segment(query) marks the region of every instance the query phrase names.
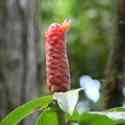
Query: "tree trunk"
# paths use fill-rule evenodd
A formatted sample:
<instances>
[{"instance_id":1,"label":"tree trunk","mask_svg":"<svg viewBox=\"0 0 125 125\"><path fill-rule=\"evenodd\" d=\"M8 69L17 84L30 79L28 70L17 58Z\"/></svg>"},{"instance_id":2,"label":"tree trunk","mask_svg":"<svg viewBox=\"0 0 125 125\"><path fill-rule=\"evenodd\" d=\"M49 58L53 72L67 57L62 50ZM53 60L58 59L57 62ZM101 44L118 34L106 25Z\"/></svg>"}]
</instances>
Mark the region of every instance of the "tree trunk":
<instances>
[{"instance_id":1,"label":"tree trunk","mask_svg":"<svg viewBox=\"0 0 125 125\"><path fill-rule=\"evenodd\" d=\"M6 115L9 111L11 111L19 105L38 96L40 92L40 87L37 81L36 77L37 71L37 67L35 53L35 48L34 35L36 22L34 16L35 18L37 3L39 2L36 0L1 0L0 3L0 100L1 98L0 105L0 117L2 117ZM30 119L22 123L24 125L32 125L33 123L33 119L34 115Z\"/></svg>"},{"instance_id":2,"label":"tree trunk","mask_svg":"<svg viewBox=\"0 0 125 125\"><path fill-rule=\"evenodd\" d=\"M113 107L120 106L123 104L123 97L122 90L124 85L125 75L125 1L123 0L117 0L117 12L116 33L114 37L115 37L113 45L112 54L110 59L110 63L108 69L106 81L107 82L106 89L107 92L105 98L105 108L109 108Z\"/></svg>"}]
</instances>

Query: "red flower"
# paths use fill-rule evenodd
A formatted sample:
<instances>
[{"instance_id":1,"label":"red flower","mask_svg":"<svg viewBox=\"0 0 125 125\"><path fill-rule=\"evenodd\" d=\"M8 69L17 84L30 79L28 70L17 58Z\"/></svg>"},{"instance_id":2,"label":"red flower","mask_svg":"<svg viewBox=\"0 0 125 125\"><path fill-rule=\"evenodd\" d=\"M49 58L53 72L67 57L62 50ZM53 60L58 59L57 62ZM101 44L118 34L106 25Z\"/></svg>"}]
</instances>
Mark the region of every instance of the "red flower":
<instances>
[{"instance_id":1,"label":"red flower","mask_svg":"<svg viewBox=\"0 0 125 125\"><path fill-rule=\"evenodd\" d=\"M70 85L70 79L69 64L67 54L65 39L65 33L69 30L70 26L70 21L64 21L64 23L62 24L55 23L50 25L50 26L46 34L45 35L46 41L45 41L46 59L46 67L47 77L48 87L50 92L60 92L67 91L69 89Z\"/></svg>"}]
</instances>

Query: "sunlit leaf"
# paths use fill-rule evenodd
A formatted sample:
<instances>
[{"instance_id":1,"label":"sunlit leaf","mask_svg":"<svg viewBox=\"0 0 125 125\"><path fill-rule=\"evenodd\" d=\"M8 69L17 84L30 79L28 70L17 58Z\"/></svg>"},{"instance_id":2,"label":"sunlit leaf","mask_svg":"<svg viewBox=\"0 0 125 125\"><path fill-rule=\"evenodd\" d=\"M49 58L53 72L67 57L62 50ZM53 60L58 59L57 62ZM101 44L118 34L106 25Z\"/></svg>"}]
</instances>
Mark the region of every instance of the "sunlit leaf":
<instances>
[{"instance_id":1,"label":"sunlit leaf","mask_svg":"<svg viewBox=\"0 0 125 125\"><path fill-rule=\"evenodd\" d=\"M41 113L37 119L36 124L34 125L58 125L57 113L53 110L51 108L50 110L46 110Z\"/></svg>"},{"instance_id":2,"label":"sunlit leaf","mask_svg":"<svg viewBox=\"0 0 125 125\"><path fill-rule=\"evenodd\" d=\"M21 106L20 106L17 108L12 112L7 115L0 123L0 125L15 125L17 124L26 117L32 113L35 112L40 109L46 108L50 102L51 103L53 101L53 97L51 96L44 96L46 97L41 97L33 100Z\"/></svg>"},{"instance_id":3,"label":"sunlit leaf","mask_svg":"<svg viewBox=\"0 0 125 125\"><path fill-rule=\"evenodd\" d=\"M93 115L89 114L85 114L87 115L84 115L80 121L80 125L116 125L116 123L112 120L106 117L107 116L96 115L98 114Z\"/></svg>"},{"instance_id":4,"label":"sunlit leaf","mask_svg":"<svg viewBox=\"0 0 125 125\"><path fill-rule=\"evenodd\" d=\"M115 111L111 112L107 111L103 111L101 112L88 112L81 114L77 113L79 112L74 112L72 116L70 115L66 115L67 120L72 121L80 122L85 124L86 125L85 123L89 123L88 125L90 125L91 122L92 125L100 125L98 124L105 125L116 125L116 123L120 124L122 124L120 123L125 124L125 112L113 112Z\"/></svg>"},{"instance_id":5,"label":"sunlit leaf","mask_svg":"<svg viewBox=\"0 0 125 125\"><path fill-rule=\"evenodd\" d=\"M125 112L125 108L123 107L114 107L116 108L112 108L107 111L114 112Z\"/></svg>"},{"instance_id":6,"label":"sunlit leaf","mask_svg":"<svg viewBox=\"0 0 125 125\"><path fill-rule=\"evenodd\" d=\"M87 113L83 113L81 116L79 113L75 112L72 116L68 116L67 114L67 119L72 122L72 121L75 122L73 121L80 123L80 125L116 125L116 122L104 115L95 114Z\"/></svg>"}]
</instances>

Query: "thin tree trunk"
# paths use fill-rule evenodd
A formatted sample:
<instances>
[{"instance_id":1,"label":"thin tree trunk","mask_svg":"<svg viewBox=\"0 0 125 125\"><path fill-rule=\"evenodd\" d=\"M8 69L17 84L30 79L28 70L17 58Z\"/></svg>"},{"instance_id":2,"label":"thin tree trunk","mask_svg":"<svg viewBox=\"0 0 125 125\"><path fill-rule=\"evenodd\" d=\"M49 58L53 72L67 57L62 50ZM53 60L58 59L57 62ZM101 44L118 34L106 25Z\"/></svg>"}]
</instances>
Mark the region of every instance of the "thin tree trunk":
<instances>
[{"instance_id":1,"label":"thin tree trunk","mask_svg":"<svg viewBox=\"0 0 125 125\"><path fill-rule=\"evenodd\" d=\"M34 28L34 18L36 11L37 0L1 0L0 3L0 100L1 98L0 105L0 117L4 117L7 113L15 108L19 105L38 96L40 92L39 85L37 82L36 76L37 72L37 68L35 56L35 50L34 33L35 29ZM21 124L26 125L33 125L33 115L31 119Z\"/></svg>"},{"instance_id":2,"label":"thin tree trunk","mask_svg":"<svg viewBox=\"0 0 125 125\"><path fill-rule=\"evenodd\" d=\"M120 106L123 104L123 97L122 90L124 85L125 69L125 0L117 0L117 14L116 29L116 33L114 37L115 37L112 50L112 54L110 59L110 63L107 70L108 70L107 74L106 83L107 81L106 90L107 92L105 98L105 108L109 108L113 107Z\"/></svg>"}]
</instances>

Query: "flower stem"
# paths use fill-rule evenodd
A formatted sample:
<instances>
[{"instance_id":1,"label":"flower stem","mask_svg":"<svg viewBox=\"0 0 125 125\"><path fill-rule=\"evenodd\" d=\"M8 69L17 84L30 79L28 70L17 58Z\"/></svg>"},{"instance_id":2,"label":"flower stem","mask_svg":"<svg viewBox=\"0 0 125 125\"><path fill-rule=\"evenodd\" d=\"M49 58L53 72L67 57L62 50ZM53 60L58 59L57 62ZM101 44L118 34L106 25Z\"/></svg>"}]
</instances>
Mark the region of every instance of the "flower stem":
<instances>
[{"instance_id":1,"label":"flower stem","mask_svg":"<svg viewBox=\"0 0 125 125\"><path fill-rule=\"evenodd\" d=\"M58 102L54 102L53 104L53 108L54 108L57 114L58 124L59 125L66 125L65 114L60 108L57 103Z\"/></svg>"},{"instance_id":2,"label":"flower stem","mask_svg":"<svg viewBox=\"0 0 125 125\"><path fill-rule=\"evenodd\" d=\"M58 107L57 111L58 119L58 124L61 125L66 125L65 116L64 112Z\"/></svg>"}]
</instances>

